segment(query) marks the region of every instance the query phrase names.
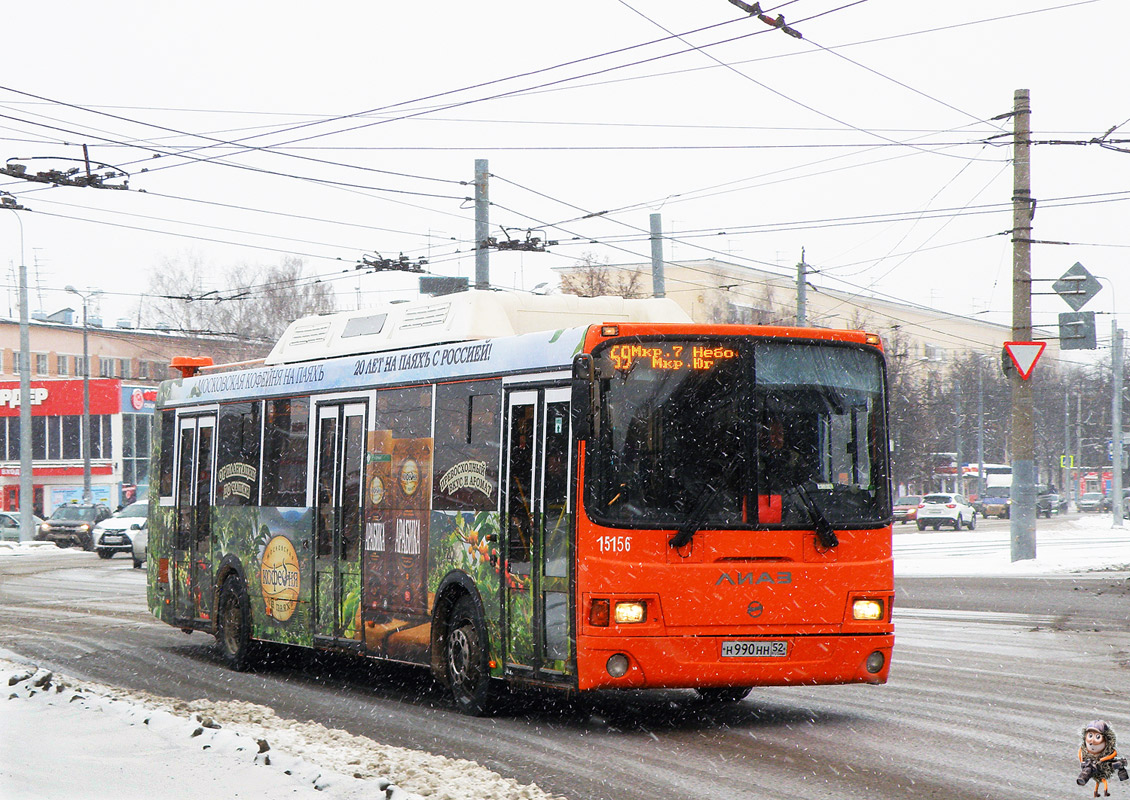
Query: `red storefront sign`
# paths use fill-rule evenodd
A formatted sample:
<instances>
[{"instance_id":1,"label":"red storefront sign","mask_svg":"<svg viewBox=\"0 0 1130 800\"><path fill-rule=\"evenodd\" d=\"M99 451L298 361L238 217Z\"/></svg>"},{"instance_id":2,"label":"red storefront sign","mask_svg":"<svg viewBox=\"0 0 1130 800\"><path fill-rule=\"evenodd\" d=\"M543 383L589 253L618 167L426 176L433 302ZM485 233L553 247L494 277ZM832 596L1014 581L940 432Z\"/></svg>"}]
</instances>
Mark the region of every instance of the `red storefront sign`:
<instances>
[{"instance_id":1,"label":"red storefront sign","mask_svg":"<svg viewBox=\"0 0 1130 800\"><path fill-rule=\"evenodd\" d=\"M30 392L31 411L33 416L54 416L81 415L83 411L83 380L53 380L31 381ZM91 379L90 384L90 413L94 415L111 415L121 412L120 381L115 379ZM19 417L21 398L19 381L5 381L0 383L0 417Z\"/></svg>"}]
</instances>

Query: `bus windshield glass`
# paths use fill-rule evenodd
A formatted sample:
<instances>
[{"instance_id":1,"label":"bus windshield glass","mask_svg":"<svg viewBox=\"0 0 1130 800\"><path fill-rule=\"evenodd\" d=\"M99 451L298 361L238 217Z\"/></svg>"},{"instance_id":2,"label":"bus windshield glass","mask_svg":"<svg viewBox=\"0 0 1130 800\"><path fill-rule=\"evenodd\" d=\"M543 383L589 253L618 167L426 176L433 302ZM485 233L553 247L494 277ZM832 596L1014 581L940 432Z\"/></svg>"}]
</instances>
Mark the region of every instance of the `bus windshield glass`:
<instances>
[{"instance_id":1,"label":"bus windshield glass","mask_svg":"<svg viewBox=\"0 0 1130 800\"><path fill-rule=\"evenodd\" d=\"M681 527L690 520L699 527L738 528L759 525L812 528L820 518L838 528L883 525L889 515L883 365L878 351L833 343L720 338L707 340L613 342L594 352L599 390L599 420L590 447L586 509L595 520L615 526Z\"/></svg>"}]
</instances>

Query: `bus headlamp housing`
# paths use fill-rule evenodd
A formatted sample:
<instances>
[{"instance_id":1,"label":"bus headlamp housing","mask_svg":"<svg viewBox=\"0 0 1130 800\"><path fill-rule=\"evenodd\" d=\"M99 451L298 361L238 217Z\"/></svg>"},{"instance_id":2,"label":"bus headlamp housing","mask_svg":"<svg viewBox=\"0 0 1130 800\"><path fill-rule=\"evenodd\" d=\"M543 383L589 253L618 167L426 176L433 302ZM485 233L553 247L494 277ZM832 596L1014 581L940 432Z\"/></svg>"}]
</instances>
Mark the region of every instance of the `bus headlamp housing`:
<instances>
[{"instance_id":1,"label":"bus headlamp housing","mask_svg":"<svg viewBox=\"0 0 1130 800\"><path fill-rule=\"evenodd\" d=\"M870 599L855 599L852 605L852 616L853 620L874 621L882 620L884 617L884 604L882 600Z\"/></svg>"},{"instance_id":2,"label":"bus headlamp housing","mask_svg":"<svg viewBox=\"0 0 1130 800\"><path fill-rule=\"evenodd\" d=\"M647 607L645 602L641 601L622 601L616 603L614 611L614 621L618 624L637 624L645 622L647 618Z\"/></svg>"}]
</instances>

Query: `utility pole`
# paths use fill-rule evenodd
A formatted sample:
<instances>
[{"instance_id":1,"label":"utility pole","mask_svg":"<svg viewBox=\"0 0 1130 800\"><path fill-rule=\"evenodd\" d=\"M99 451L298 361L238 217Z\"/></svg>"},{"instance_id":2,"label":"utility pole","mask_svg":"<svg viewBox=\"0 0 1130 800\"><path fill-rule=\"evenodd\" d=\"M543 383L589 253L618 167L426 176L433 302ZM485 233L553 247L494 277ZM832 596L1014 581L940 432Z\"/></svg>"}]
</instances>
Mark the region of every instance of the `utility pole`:
<instances>
[{"instance_id":1,"label":"utility pole","mask_svg":"<svg viewBox=\"0 0 1130 800\"><path fill-rule=\"evenodd\" d=\"M983 375L981 354L977 354L978 402L978 419L977 442L978 464L978 501L983 500L985 492L986 483L984 461L984 426Z\"/></svg>"},{"instance_id":2,"label":"utility pole","mask_svg":"<svg viewBox=\"0 0 1130 800\"><path fill-rule=\"evenodd\" d=\"M1082 448L1081 429L1081 393L1076 395L1077 403L1075 425L1075 477L1073 481L1072 497L1073 501L1077 501L1079 496L1079 477L1082 466L1082 459L1081 452Z\"/></svg>"},{"instance_id":3,"label":"utility pole","mask_svg":"<svg viewBox=\"0 0 1130 800\"><path fill-rule=\"evenodd\" d=\"M961 428L962 416L961 396L959 392L955 392L955 448L956 474L954 492L965 495L963 464L963 445Z\"/></svg>"},{"instance_id":4,"label":"utility pole","mask_svg":"<svg viewBox=\"0 0 1130 800\"><path fill-rule=\"evenodd\" d=\"M489 176L488 159L475 159L475 289L486 290L490 288L489 262L489 195L488 180Z\"/></svg>"},{"instance_id":5,"label":"utility pole","mask_svg":"<svg viewBox=\"0 0 1130 800\"><path fill-rule=\"evenodd\" d=\"M1014 127L1013 224L1012 232L1013 252L1013 308L1012 341L1032 342L1031 295L1031 247L1034 210L1031 195L1030 148L1031 113L1028 89L1019 89L1014 92L1013 123ZM1011 557L1012 562L1036 558L1034 405L1030 383L1014 371L1011 376L1011 415L1012 473L1010 531Z\"/></svg>"},{"instance_id":6,"label":"utility pole","mask_svg":"<svg viewBox=\"0 0 1130 800\"><path fill-rule=\"evenodd\" d=\"M1064 395L1064 417L1063 440L1064 444L1062 454L1060 476L1060 491L1064 496L1065 499L1070 499L1067 488L1070 475L1070 468L1063 462L1066 458L1070 464L1070 451L1071 453L1070 441L1069 394L1065 388Z\"/></svg>"},{"instance_id":7,"label":"utility pole","mask_svg":"<svg viewBox=\"0 0 1130 800\"><path fill-rule=\"evenodd\" d=\"M806 317L806 293L807 285L806 278L807 266L805 262L805 250L802 246L801 258L800 262L796 265L797 270L796 287L796 325L801 328L807 324Z\"/></svg>"},{"instance_id":8,"label":"utility pole","mask_svg":"<svg viewBox=\"0 0 1130 800\"><path fill-rule=\"evenodd\" d=\"M660 213L652 213L650 217L650 232L651 254L653 285L653 297L660 298L665 297L665 281L662 245L662 219Z\"/></svg>"},{"instance_id":9,"label":"utility pole","mask_svg":"<svg viewBox=\"0 0 1130 800\"><path fill-rule=\"evenodd\" d=\"M33 479L31 395L30 390L30 343L28 297L28 279L25 254L23 224L19 214L15 212L28 210L10 192L0 191L0 208L13 211L19 228L20 236L20 260L18 272L19 334L20 349L16 356L20 388L19 419L19 494L18 507L20 519L18 541L31 541L34 537L33 516L34 512Z\"/></svg>"},{"instance_id":10,"label":"utility pole","mask_svg":"<svg viewBox=\"0 0 1130 800\"><path fill-rule=\"evenodd\" d=\"M1122 416L1123 364L1123 334L1115 318L1112 322L1112 445L1111 449L1112 459L1112 528L1122 528L1123 517L1122 512L1122 472L1123 450Z\"/></svg>"}]
</instances>

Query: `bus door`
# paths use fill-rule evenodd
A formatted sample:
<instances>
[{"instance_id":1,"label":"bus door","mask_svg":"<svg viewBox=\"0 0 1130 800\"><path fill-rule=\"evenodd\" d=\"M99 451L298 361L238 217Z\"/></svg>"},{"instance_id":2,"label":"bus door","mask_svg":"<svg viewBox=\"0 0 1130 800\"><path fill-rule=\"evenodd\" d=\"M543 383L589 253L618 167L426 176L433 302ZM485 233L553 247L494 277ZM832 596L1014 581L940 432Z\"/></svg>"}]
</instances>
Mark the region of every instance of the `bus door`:
<instances>
[{"instance_id":1,"label":"bus door","mask_svg":"<svg viewBox=\"0 0 1130 800\"><path fill-rule=\"evenodd\" d=\"M361 511L361 485L367 410L364 402L318 403L317 410L316 467L315 480L315 543L314 634L316 639L331 640L336 644L353 643L359 645L361 577L360 573Z\"/></svg>"},{"instance_id":2,"label":"bus door","mask_svg":"<svg viewBox=\"0 0 1130 800\"><path fill-rule=\"evenodd\" d=\"M573 636L570 610L572 547L570 505L571 464L570 395L568 388L513 391L508 395L506 425L505 541L506 549L506 660L508 672L549 680L562 679L574 672Z\"/></svg>"},{"instance_id":3,"label":"bus door","mask_svg":"<svg viewBox=\"0 0 1130 800\"><path fill-rule=\"evenodd\" d=\"M178 620L205 621L211 619L211 599L214 595L211 544L211 508L213 501L213 467L215 456L215 414L179 417L178 428L175 498L177 521L171 566L177 579L171 581L175 614Z\"/></svg>"}]
</instances>

